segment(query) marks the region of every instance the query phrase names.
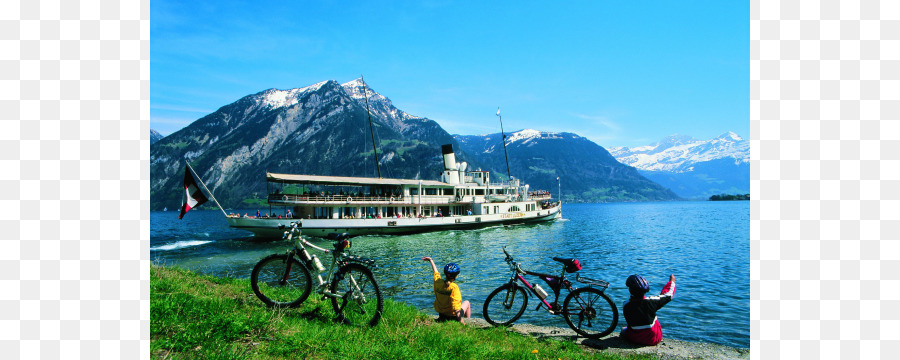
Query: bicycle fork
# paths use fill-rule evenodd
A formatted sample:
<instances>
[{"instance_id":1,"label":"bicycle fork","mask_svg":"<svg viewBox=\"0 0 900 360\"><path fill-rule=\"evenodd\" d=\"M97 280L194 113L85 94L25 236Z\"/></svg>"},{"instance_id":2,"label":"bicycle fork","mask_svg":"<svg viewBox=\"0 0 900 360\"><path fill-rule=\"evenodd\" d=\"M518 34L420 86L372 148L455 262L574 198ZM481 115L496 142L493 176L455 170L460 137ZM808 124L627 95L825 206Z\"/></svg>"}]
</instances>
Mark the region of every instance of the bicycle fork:
<instances>
[{"instance_id":1,"label":"bicycle fork","mask_svg":"<svg viewBox=\"0 0 900 360\"><path fill-rule=\"evenodd\" d=\"M516 292L517 288L518 285L514 282L510 282L510 286L507 291L506 296L504 300L503 305L506 310L510 310L514 302L517 291Z\"/></svg>"}]
</instances>

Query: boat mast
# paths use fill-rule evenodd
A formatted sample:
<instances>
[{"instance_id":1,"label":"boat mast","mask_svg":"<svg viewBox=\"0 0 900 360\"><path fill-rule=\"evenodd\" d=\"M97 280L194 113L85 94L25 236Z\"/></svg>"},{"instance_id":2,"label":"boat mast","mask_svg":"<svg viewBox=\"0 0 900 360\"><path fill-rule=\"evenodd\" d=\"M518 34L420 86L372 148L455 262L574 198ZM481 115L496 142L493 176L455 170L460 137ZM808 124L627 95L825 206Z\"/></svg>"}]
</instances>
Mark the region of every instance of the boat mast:
<instances>
[{"instance_id":1,"label":"boat mast","mask_svg":"<svg viewBox=\"0 0 900 360\"><path fill-rule=\"evenodd\" d=\"M499 106L496 114L500 119L501 129L502 139L506 161L506 164L508 176L508 181L511 181L511 177L510 172L508 161L508 155L505 142L506 137L503 128L502 121L502 117L500 114L500 109Z\"/></svg>"},{"instance_id":2,"label":"boat mast","mask_svg":"<svg viewBox=\"0 0 900 360\"><path fill-rule=\"evenodd\" d=\"M365 96L366 107L369 125L370 125L371 137L372 137L374 154L375 164L379 180L382 178L379 164L377 152L377 148L375 143L374 130L369 110L369 106L367 98L367 86L362 75L361 76L361 80L363 83L363 88Z\"/></svg>"}]
</instances>

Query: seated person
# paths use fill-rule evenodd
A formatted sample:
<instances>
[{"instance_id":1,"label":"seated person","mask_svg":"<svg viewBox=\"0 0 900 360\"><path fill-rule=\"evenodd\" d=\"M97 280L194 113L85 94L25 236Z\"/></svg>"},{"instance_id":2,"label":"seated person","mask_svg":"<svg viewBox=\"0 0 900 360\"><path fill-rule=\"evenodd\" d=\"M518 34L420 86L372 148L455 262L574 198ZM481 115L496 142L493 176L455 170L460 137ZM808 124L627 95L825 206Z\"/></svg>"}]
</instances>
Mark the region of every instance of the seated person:
<instances>
[{"instance_id":1,"label":"seated person","mask_svg":"<svg viewBox=\"0 0 900 360\"><path fill-rule=\"evenodd\" d=\"M434 262L431 257L423 257L422 260L430 262L431 267L433 271L433 288L435 296L434 307L439 315L438 321L458 321L463 324L463 318L470 318L471 314L470 305L469 301L462 301L459 288L455 281L460 272L460 267L454 263L448 263L444 268L446 280L442 279Z\"/></svg>"},{"instance_id":2,"label":"seated person","mask_svg":"<svg viewBox=\"0 0 900 360\"><path fill-rule=\"evenodd\" d=\"M635 274L627 277L626 284L632 297L625 302L622 309L628 326L621 331L620 336L631 342L644 345L657 345L662 339L662 332L660 323L657 318L656 312L672 300L676 288L674 275L670 275L669 281L658 296L644 296L649 290L649 282L639 275Z\"/></svg>"}]
</instances>

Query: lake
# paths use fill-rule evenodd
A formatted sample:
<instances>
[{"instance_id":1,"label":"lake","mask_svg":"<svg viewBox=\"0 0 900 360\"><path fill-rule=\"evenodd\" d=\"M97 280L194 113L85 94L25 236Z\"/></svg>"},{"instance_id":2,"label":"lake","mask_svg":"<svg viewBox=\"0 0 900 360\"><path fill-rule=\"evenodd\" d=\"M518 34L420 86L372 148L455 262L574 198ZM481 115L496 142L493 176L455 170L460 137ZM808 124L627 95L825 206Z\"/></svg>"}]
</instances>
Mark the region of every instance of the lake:
<instances>
[{"instance_id":1,"label":"lake","mask_svg":"<svg viewBox=\"0 0 900 360\"><path fill-rule=\"evenodd\" d=\"M563 204L563 218L550 223L440 232L400 236L366 236L353 239L353 254L377 259L376 278L386 295L433 314L430 266L420 258L430 255L441 268L446 262L456 262L463 268L458 281L464 300L472 302L472 317L481 317L483 301L491 291L508 280L510 273L501 250L505 245L512 256L528 270L557 274L562 268L550 256L579 258L583 267L579 274L611 282L608 293L620 309L620 328L626 325L620 308L629 295L624 283L628 275L639 273L651 283L651 294L658 294L670 274L675 274L677 287L674 300L658 312L665 336L682 340L708 342L749 349L750 321L749 239L750 229L750 201L697 202L614 203L610 204ZM282 241L256 241L249 232L229 228L220 210L192 210L180 221L176 211L151 211L151 259L157 264L174 265L211 275L248 278L255 263L266 255L285 251L291 245ZM537 303L531 298L529 308L518 322L546 326L567 327L563 318L533 310ZM256 208L234 212L256 214ZM327 245L327 241L313 240L319 246Z\"/></svg>"}]
</instances>

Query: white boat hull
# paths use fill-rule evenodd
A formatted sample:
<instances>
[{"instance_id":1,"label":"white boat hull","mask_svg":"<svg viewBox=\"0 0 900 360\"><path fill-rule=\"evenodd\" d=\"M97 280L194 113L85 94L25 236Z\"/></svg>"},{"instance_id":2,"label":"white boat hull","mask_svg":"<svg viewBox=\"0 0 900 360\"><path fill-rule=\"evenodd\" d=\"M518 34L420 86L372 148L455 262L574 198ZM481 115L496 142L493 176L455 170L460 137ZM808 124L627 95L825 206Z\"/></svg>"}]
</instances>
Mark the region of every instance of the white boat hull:
<instances>
[{"instance_id":1,"label":"white boat hull","mask_svg":"<svg viewBox=\"0 0 900 360\"><path fill-rule=\"evenodd\" d=\"M561 217L560 206L534 211L495 214L469 215L441 217L362 219L303 219L238 217L230 217L226 218L231 227L253 232L256 238L281 238L284 232L284 228L292 222L301 221L301 231L303 235L321 237L325 236L330 233L348 233L355 236L362 235L391 234L396 235L458 229L472 229L498 225L518 224L548 221Z\"/></svg>"}]
</instances>

